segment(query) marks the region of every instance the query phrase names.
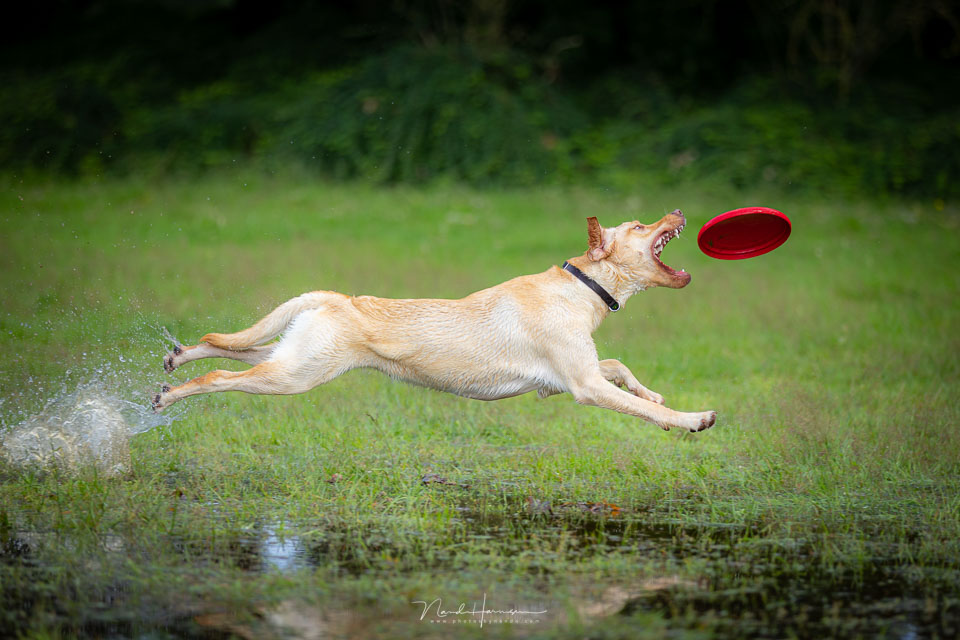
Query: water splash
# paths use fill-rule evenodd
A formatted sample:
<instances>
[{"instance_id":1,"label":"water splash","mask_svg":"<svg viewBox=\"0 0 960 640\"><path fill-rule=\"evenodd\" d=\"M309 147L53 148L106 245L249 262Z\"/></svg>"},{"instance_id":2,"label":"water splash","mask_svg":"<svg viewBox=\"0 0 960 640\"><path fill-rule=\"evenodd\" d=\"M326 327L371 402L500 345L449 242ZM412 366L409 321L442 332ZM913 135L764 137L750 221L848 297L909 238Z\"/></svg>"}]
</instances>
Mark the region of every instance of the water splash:
<instances>
[{"instance_id":1,"label":"water splash","mask_svg":"<svg viewBox=\"0 0 960 640\"><path fill-rule=\"evenodd\" d=\"M38 467L56 467L73 472L86 465L92 465L102 472L112 476L130 469L129 439L133 436L162 425L169 425L178 417L178 413L155 414L146 406L122 399L95 384L87 384L73 391L53 398L41 412L15 425L0 436L0 455L15 464Z\"/></svg>"},{"instance_id":2,"label":"water splash","mask_svg":"<svg viewBox=\"0 0 960 640\"><path fill-rule=\"evenodd\" d=\"M18 465L75 471L90 464L110 476L130 469L129 441L131 437L158 427L170 425L183 414L183 409L156 414L150 408L148 389L156 386L160 359L154 349L135 349L119 354L115 349L101 349L97 363L81 359L79 365L67 370L59 380L43 380L17 393L14 412L5 412L0 423L0 458ZM33 414L24 408L31 405L43 407ZM7 398L1 398L0 408L7 409Z\"/></svg>"},{"instance_id":3,"label":"water splash","mask_svg":"<svg viewBox=\"0 0 960 640\"><path fill-rule=\"evenodd\" d=\"M87 394L79 391L58 399L39 414L29 418L4 435L1 442L3 455L17 464L46 467L55 466L73 470L86 463L91 463L106 474L117 474L129 468L128 428L123 416L117 409L117 402L110 398Z\"/></svg>"}]
</instances>

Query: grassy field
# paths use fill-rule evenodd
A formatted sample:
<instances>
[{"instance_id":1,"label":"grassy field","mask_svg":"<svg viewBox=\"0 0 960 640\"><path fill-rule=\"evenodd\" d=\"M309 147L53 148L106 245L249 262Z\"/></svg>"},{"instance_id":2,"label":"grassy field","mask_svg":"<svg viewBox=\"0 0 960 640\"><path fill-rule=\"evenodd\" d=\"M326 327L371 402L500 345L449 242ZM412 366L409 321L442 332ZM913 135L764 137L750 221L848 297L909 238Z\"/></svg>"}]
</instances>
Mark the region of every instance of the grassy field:
<instances>
[{"instance_id":1,"label":"grassy field","mask_svg":"<svg viewBox=\"0 0 960 640\"><path fill-rule=\"evenodd\" d=\"M944 203L843 201L690 185L672 190L640 185L630 194L594 188L478 191L452 186L388 189L241 173L191 179L60 182L5 177L0 192L0 283L4 295L0 320L0 414L9 433L42 408L71 402L75 391L104 394L123 407L132 431L128 464L114 477L92 467L41 470L0 461L0 635L15 637L489 637L608 638L736 636L763 637L950 637L960 629L960 402L959 213ZM628 416L576 405L568 395L481 403L405 385L359 370L301 396L274 397L227 394L186 399L159 423L141 413L160 384L239 364L202 360L165 375L163 327L189 345L208 331L239 331L287 298L315 288L393 297L459 297L517 275L538 272L586 249L586 216L610 225L632 218L650 221L679 206L691 229L665 250L664 261L693 273L690 287L640 293L595 333L600 356L619 358L676 410L718 410L717 427L698 435L667 432ZM795 233L782 248L755 260L728 262L709 259L696 250L695 231L715 213L752 203L778 207L792 218ZM485 599L487 609L543 612L523 615L438 615Z\"/></svg>"}]
</instances>

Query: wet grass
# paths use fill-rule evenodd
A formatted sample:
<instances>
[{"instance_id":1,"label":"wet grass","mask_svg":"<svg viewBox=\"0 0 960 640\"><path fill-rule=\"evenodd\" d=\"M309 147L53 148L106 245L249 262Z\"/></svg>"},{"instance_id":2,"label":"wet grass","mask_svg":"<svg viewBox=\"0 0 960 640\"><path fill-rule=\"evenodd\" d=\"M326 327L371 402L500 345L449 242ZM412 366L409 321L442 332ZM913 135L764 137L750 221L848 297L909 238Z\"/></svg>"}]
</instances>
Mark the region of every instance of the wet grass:
<instances>
[{"instance_id":1,"label":"wet grass","mask_svg":"<svg viewBox=\"0 0 960 640\"><path fill-rule=\"evenodd\" d=\"M450 619L464 637L698 637L711 634L751 637L952 637L960 625L960 441L958 421L960 246L955 239L959 214L920 203L787 199L775 193L736 194L692 186L675 192L652 187L627 194L588 189L481 192L447 186L423 190L387 189L238 174L149 184L137 180L64 184L6 178L0 196L0 276L5 302L0 317L0 414L9 429L59 395L92 381L122 400L141 402L164 380L162 325L187 343L210 330L239 330L291 295L317 288L390 296L459 296L519 274L537 272L582 250L588 214L609 225L629 218L654 219L679 205L695 230L716 212L752 203L775 205L792 217L795 235L774 254L731 264L699 255L692 232L668 247L664 259L694 274L688 289L645 291L605 322L596 335L601 357L618 357L674 408L719 411L718 426L702 434L667 433L629 417L578 406L565 396L480 403L403 385L360 370L300 397L258 397L236 394L187 399L174 422L132 437L129 468L118 477L0 464L0 634L30 637L250 637L327 635L393 638L450 635ZM490 607L548 611L507 625L426 614L413 601L442 598L444 609L483 601ZM201 360L172 374L177 381L234 364Z\"/></svg>"}]
</instances>

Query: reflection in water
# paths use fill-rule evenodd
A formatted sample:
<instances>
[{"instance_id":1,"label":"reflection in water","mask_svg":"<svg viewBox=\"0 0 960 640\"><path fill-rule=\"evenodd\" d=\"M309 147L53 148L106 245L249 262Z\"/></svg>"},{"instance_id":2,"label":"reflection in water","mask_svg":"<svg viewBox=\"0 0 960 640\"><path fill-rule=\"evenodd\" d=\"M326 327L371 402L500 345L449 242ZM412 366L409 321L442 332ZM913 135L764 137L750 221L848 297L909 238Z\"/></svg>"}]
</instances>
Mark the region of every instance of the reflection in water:
<instances>
[{"instance_id":1,"label":"reflection in water","mask_svg":"<svg viewBox=\"0 0 960 640\"><path fill-rule=\"evenodd\" d=\"M606 585L573 576L559 576L547 592L525 582L512 600L508 589L490 595L498 606L536 603L550 623L565 624L570 611L594 625L627 623L633 614L655 613L675 629L696 629L708 619L713 633L741 637L890 637L908 640L919 637L955 637L957 617L951 610L957 589L932 573L919 583L901 565L880 563L859 571L819 565L816 561L784 564L761 549L744 530L730 527L691 526L594 517L563 519L532 517L519 506L515 519L462 511L462 519L475 527L463 533L492 543L504 554L536 543L543 548L559 537L567 541L566 554L626 554L659 558L663 573L622 578ZM104 602L88 609L97 613L88 623L95 626L114 616L122 621L129 600L140 593L107 567L121 567L130 559L148 563L155 554L169 571L169 550L180 556L184 570L202 572L228 566L252 574L334 571L349 582L351 575L381 575L385 580L425 570L442 574L452 570L457 558L434 554L431 566L423 564L423 550L410 546L387 530L329 526L318 531L316 522L308 523L309 534L295 522L277 521L231 535L218 532L216 541L170 537L144 547L142 541L113 534L98 542L104 558L87 566L104 572L84 577L104 592ZM15 514L10 514L0 525L0 579L5 566L20 569L21 586L0 584L1 607L24 607L23 587L56 592L56 555L46 556L43 549L80 547L69 535L42 535L18 530ZM340 601L330 610L286 603L262 613L261 621L287 628L332 630L336 625L375 625L377 616L358 616L342 608ZM237 634L242 616L195 611L196 601L183 602L185 621L202 622L208 634L212 629ZM436 592L417 595L459 601L465 594ZM693 559L701 567L695 579L681 569ZM169 612L153 612L158 626L171 625ZM147 630L145 611L138 613L142 631ZM186 626L176 632L189 636Z\"/></svg>"},{"instance_id":2,"label":"reflection in water","mask_svg":"<svg viewBox=\"0 0 960 640\"><path fill-rule=\"evenodd\" d=\"M287 572L308 567L303 550L300 538L296 536L284 536L276 534L276 529L267 526L263 532L259 547L259 552L264 570L277 570L281 572Z\"/></svg>"}]
</instances>

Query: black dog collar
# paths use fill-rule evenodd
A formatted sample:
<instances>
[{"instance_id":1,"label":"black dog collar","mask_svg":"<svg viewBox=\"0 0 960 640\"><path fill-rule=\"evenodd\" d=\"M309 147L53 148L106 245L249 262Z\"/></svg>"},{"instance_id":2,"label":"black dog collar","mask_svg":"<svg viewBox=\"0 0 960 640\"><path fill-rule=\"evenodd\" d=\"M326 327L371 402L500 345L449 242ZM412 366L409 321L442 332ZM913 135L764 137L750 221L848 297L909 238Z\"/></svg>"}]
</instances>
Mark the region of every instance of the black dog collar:
<instances>
[{"instance_id":1,"label":"black dog collar","mask_svg":"<svg viewBox=\"0 0 960 640\"><path fill-rule=\"evenodd\" d=\"M600 285L576 267L565 261L562 266L562 268L572 274L596 293L601 298L611 311L615 312L620 309L620 304Z\"/></svg>"}]
</instances>

